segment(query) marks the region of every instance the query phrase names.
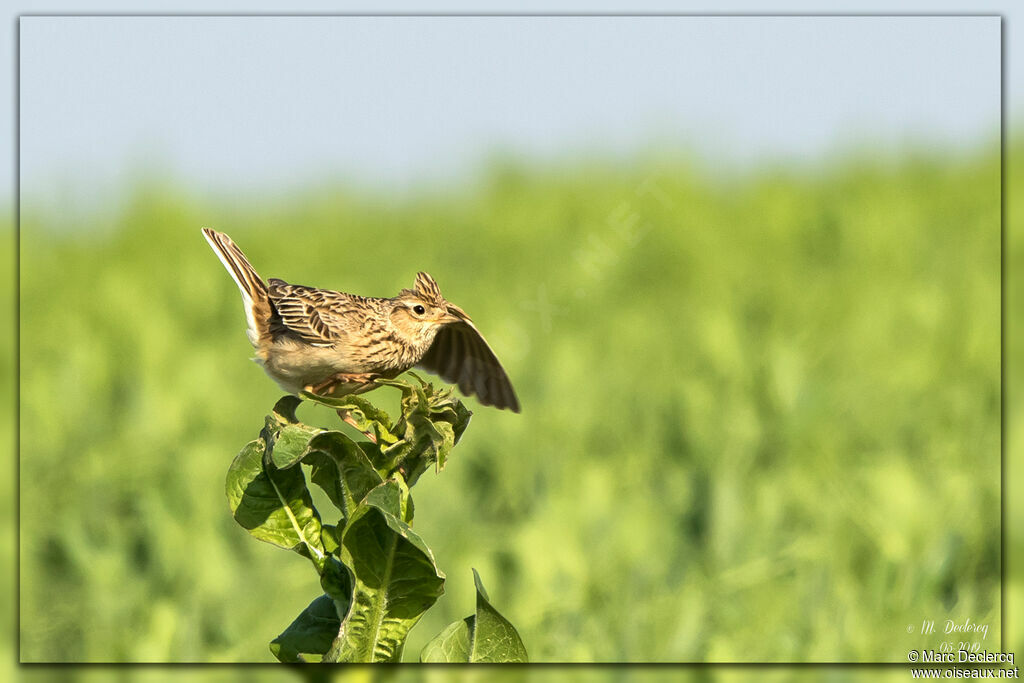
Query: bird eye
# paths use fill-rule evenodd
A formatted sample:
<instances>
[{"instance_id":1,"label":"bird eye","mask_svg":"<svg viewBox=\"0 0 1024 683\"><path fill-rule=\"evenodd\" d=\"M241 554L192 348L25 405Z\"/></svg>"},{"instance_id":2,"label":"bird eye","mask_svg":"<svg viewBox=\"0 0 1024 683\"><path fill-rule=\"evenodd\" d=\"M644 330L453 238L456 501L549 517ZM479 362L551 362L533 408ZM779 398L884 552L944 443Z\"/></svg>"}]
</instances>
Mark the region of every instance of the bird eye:
<instances>
[{"instance_id":1,"label":"bird eye","mask_svg":"<svg viewBox=\"0 0 1024 683\"><path fill-rule=\"evenodd\" d=\"M425 313L425 309L424 306L420 305L416 305L412 308L414 312L419 315L423 315Z\"/></svg>"}]
</instances>

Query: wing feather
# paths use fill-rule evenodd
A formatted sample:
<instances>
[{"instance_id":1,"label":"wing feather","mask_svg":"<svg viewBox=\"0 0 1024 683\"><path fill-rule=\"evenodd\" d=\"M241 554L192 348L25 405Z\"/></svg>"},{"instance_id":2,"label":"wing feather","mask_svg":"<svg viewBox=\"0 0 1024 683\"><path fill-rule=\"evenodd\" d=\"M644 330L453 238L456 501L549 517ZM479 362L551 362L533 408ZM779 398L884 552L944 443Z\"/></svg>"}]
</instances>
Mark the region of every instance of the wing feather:
<instances>
[{"instance_id":1,"label":"wing feather","mask_svg":"<svg viewBox=\"0 0 1024 683\"><path fill-rule=\"evenodd\" d=\"M277 334L293 334L309 344L320 347L329 347L346 337L344 321L346 314L355 312L356 302L348 300L355 298L340 292L290 284L280 279L272 278L269 282L269 295L279 315L271 332Z\"/></svg>"},{"instance_id":2,"label":"wing feather","mask_svg":"<svg viewBox=\"0 0 1024 683\"><path fill-rule=\"evenodd\" d=\"M476 395L481 404L520 412L520 406L508 376L490 347L474 325L468 319L463 322L447 324L440 329L432 345L419 364L424 370L437 374L445 380L456 384L463 394Z\"/></svg>"}]
</instances>

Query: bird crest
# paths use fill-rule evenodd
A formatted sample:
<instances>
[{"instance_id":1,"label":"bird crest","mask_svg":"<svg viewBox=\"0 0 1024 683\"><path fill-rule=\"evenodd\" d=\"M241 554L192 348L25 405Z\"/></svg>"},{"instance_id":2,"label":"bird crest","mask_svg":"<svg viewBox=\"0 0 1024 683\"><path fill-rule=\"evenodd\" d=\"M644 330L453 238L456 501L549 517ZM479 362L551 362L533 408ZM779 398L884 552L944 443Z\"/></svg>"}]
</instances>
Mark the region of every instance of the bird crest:
<instances>
[{"instance_id":1,"label":"bird crest","mask_svg":"<svg viewBox=\"0 0 1024 683\"><path fill-rule=\"evenodd\" d=\"M442 306L446 303L435 280L428 274L424 272L418 272L413 290L404 290L416 295L426 301Z\"/></svg>"}]
</instances>

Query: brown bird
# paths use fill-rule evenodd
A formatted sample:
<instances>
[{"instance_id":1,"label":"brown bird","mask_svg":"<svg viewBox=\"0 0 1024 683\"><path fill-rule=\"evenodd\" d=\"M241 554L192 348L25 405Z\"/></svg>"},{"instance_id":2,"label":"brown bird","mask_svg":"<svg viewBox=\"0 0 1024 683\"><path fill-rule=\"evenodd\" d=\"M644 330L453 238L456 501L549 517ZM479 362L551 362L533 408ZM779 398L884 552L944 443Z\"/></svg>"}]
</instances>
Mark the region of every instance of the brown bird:
<instances>
[{"instance_id":1,"label":"brown bird","mask_svg":"<svg viewBox=\"0 0 1024 683\"><path fill-rule=\"evenodd\" d=\"M480 403L519 412L520 407L509 378L492 350L464 310L446 300L431 275L419 271L413 289L404 289L393 298L364 297L330 290L291 284L273 277L265 283L229 236L206 227L202 232L241 291L248 325L247 335L257 353L255 359L286 392L297 393L303 390L335 396L366 391L376 387L375 378L392 379L416 365L453 383L466 395L476 395Z\"/></svg>"}]
</instances>

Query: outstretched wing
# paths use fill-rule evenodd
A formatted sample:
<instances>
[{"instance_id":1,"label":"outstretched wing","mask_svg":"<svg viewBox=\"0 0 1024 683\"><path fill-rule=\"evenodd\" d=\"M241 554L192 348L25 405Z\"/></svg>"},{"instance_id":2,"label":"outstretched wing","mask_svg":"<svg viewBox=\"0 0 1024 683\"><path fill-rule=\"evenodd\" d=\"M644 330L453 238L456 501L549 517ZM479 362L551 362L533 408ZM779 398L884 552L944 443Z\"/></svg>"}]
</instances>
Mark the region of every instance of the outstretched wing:
<instances>
[{"instance_id":1,"label":"outstretched wing","mask_svg":"<svg viewBox=\"0 0 1024 683\"><path fill-rule=\"evenodd\" d=\"M291 334L314 346L329 347L346 337L344 321L346 316L356 313L358 302L349 300L355 298L340 292L290 284L272 277L268 282L270 299L278 315L271 322L272 335Z\"/></svg>"},{"instance_id":2,"label":"outstretched wing","mask_svg":"<svg viewBox=\"0 0 1024 683\"><path fill-rule=\"evenodd\" d=\"M430 348L418 365L422 368L438 375L446 381L455 383L464 394L477 396L480 403L501 409L507 408L518 414L520 406L508 376L490 347L468 317L463 321L442 326Z\"/></svg>"}]
</instances>

